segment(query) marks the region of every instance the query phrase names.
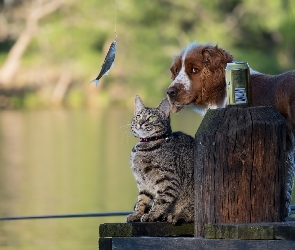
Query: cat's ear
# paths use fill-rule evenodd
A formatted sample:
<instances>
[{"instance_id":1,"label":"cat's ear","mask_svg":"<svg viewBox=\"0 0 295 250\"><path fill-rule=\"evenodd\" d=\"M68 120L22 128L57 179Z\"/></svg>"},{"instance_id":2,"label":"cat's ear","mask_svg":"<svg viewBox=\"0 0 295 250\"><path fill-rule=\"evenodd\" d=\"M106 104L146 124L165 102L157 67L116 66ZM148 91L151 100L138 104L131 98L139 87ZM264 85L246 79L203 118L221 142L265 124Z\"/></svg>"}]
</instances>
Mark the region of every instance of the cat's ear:
<instances>
[{"instance_id":1,"label":"cat's ear","mask_svg":"<svg viewBox=\"0 0 295 250\"><path fill-rule=\"evenodd\" d=\"M137 96L135 97L134 108L134 114L135 116L138 112L144 108L146 107L144 106L143 102L139 96Z\"/></svg>"},{"instance_id":2,"label":"cat's ear","mask_svg":"<svg viewBox=\"0 0 295 250\"><path fill-rule=\"evenodd\" d=\"M166 119L169 115L171 110L171 105L168 99L167 100L167 96L166 98L162 100L158 107L158 109L162 110L164 112Z\"/></svg>"}]
</instances>

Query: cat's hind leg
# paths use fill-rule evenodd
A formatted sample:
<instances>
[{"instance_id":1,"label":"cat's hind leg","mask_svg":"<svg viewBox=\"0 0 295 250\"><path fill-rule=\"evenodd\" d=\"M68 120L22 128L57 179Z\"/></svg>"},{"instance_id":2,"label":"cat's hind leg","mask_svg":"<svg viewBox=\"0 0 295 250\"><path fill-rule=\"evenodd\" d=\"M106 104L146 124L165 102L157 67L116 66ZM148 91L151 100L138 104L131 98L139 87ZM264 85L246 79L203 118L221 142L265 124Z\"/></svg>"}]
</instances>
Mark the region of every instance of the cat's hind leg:
<instances>
[{"instance_id":1,"label":"cat's hind leg","mask_svg":"<svg viewBox=\"0 0 295 250\"><path fill-rule=\"evenodd\" d=\"M141 217L141 221L144 222L165 221L167 218L167 216L171 207L175 201L179 194L178 191L178 180L174 179L170 179L168 178L163 180L163 183L162 188L159 189L156 194L154 198L154 202L149 212L145 214Z\"/></svg>"},{"instance_id":2,"label":"cat's hind leg","mask_svg":"<svg viewBox=\"0 0 295 250\"><path fill-rule=\"evenodd\" d=\"M167 222L171 223L175 225L176 224L184 218L184 211L183 211L184 209L182 204L179 204L179 202L177 202L172 211L168 214L167 218Z\"/></svg>"},{"instance_id":3,"label":"cat's hind leg","mask_svg":"<svg viewBox=\"0 0 295 250\"><path fill-rule=\"evenodd\" d=\"M168 214L167 221L168 222L174 224L174 225L181 221L184 222L194 222L194 201L193 197L190 196L190 194L183 194L185 195L180 195L180 197L175 204L172 211Z\"/></svg>"}]
</instances>

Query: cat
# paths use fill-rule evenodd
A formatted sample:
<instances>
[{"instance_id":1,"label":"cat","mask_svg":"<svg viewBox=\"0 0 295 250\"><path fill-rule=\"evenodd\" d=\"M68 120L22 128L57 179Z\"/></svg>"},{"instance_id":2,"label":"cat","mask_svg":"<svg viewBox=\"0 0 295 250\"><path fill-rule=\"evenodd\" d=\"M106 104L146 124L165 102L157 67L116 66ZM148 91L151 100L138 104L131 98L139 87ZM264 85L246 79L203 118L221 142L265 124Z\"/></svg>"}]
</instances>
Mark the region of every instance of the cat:
<instances>
[{"instance_id":1,"label":"cat","mask_svg":"<svg viewBox=\"0 0 295 250\"><path fill-rule=\"evenodd\" d=\"M139 194L134 208L134 212L127 216L127 222L143 222L166 221L173 224L180 222L194 222L194 138L182 132L172 132L170 122L170 114L171 106L167 98L162 101L157 108L151 108L145 107L140 97L136 96L134 108L134 116L131 123L131 134L141 139L133 148L130 157L131 167L138 186Z\"/></svg>"}]
</instances>

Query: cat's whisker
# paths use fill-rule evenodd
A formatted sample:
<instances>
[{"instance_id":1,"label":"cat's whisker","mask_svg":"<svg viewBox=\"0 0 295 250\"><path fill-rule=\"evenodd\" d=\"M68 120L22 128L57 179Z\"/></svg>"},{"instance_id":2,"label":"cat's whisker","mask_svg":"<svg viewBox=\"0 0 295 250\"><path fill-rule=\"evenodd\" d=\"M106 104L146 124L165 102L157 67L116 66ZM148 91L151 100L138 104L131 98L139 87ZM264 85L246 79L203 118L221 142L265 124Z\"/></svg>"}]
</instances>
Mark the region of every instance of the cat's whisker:
<instances>
[{"instance_id":1,"label":"cat's whisker","mask_svg":"<svg viewBox=\"0 0 295 250\"><path fill-rule=\"evenodd\" d=\"M123 130L120 142L122 144L126 142L128 143L130 138L131 138L131 135L130 130L131 124L129 120L126 124L119 126L121 127L119 128Z\"/></svg>"}]
</instances>

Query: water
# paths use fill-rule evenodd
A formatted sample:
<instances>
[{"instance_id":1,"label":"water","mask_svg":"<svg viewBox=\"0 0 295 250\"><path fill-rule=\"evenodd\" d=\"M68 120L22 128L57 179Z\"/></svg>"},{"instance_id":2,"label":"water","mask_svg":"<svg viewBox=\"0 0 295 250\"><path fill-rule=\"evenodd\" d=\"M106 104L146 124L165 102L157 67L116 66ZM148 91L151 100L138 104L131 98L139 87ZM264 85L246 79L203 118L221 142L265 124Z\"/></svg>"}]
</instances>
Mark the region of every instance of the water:
<instances>
[{"instance_id":1,"label":"water","mask_svg":"<svg viewBox=\"0 0 295 250\"><path fill-rule=\"evenodd\" d=\"M15 216L24 216L54 214L124 211L132 211L137 195L137 188L129 164L129 155L133 146L138 140L129 134L129 125L133 110L112 108L107 110L81 110L77 111L57 110L27 111L0 111L0 217ZM55 219L15 221L0 221L0 250L26 249L30 250L45 249L97 249L98 233L99 224L110 222L125 222L125 216L118 217ZM189 110L180 114L172 115L172 125L174 130L181 130L193 136L201 120L199 115Z\"/></svg>"}]
</instances>

